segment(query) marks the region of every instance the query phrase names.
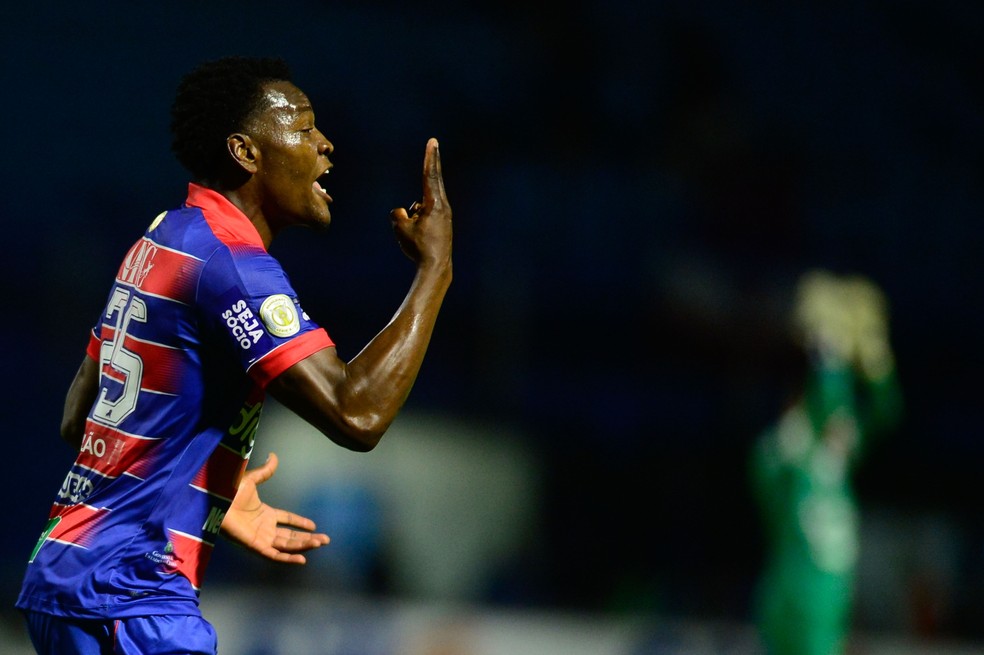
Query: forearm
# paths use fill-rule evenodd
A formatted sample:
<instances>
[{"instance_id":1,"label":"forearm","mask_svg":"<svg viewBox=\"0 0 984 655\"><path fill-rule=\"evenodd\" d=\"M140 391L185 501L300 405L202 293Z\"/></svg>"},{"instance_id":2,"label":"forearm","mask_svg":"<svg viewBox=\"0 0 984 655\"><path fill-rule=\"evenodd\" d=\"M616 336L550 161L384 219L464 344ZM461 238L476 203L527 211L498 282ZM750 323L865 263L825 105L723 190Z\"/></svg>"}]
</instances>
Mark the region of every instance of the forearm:
<instances>
[{"instance_id":1,"label":"forearm","mask_svg":"<svg viewBox=\"0 0 984 655\"><path fill-rule=\"evenodd\" d=\"M98 390L99 367L96 361L86 355L71 384L65 400L60 430L61 437L75 449L79 451L84 436L85 424L89 411L95 401Z\"/></svg>"},{"instance_id":2,"label":"forearm","mask_svg":"<svg viewBox=\"0 0 984 655\"><path fill-rule=\"evenodd\" d=\"M333 348L320 351L299 362L272 381L267 388L271 395L336 443L351 450L368 451L375 447L402 407L415 381L434 330L437 315L451 280L450 265L442 268L418 273L404 301L388 324L348 363L341 361Z\"/></svg>"},{"instance_id":3,"label":"forearm","mask_svg":"<svg viewBox=\"0 0 984 655\"><path fill-rule=\"evenodd\" d=\"M347 376L350 383L345 389L346 393L340 400L357 414L361 414L360 408L377 415L372 420L388 425L404 403L417 377L433 334L438 314L451 281L451 268L449 264L435 271L418 274L401 306L390 321L347 365Z\"/></svg>"},{"instance_id":4,"label":"forearm","mask_svg":"<svg viewBox=\"0 0 984 655\"><path fill-rule=\"evenodd\" d=\"M397 239L403 251L417 266L417 272L406 298L390 321L345 368L349 383L342 388L341 405L349 409L349 414L367 422L363 427L381 436L404 403L415 381L430 341L438 314L452 277L452 238L451 209L445 193L437 139L428 139L423 170L423 200L411 205L409 212L402 208L394 209L390 214Z\"/></svg>"}]
</instances>

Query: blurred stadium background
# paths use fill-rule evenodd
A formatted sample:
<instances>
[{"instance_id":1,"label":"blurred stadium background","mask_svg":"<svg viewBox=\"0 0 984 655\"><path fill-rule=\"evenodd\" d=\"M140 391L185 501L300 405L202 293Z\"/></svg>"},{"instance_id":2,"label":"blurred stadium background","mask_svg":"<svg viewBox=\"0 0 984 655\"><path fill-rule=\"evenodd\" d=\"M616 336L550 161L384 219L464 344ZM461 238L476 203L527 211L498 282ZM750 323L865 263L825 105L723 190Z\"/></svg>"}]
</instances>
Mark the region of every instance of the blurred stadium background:
<instances>
[{"instance_id":1,"label":"blurred stadium background","mask_svg":"<svg viewBox=\"0 0 984 655\"><path fill-rule=\"evenodd\" d=\"M976 2L811 3L593 0L556 7L522 2L247 2L231 3L9 3L0 10L0 120L6 145L0 206L10 238L1 269L7 307L3 423L8 432L11 500L0 550L0 641L11 654L24 650L24 633L12 606L26 559L71 455L56 437L63 398L119 258L153 216L183 199L187 177L170 155L167 110L179 75L203 59L228 54L283 55L315 104L319 126L335 146L333 225L328 234L284 233L274 245L309 312L327 328L344 356L352 356L395 311L413 273L389 234L388 210L417 198L424 142L438 136L456 222L455 280L419 381L391 435L370 456L343 452L273 405L261 425L255 458L276 450L282 464L266 495L314 516L334 541L302 570L269 566L225 543L219 547L202 599L226 654L614 654L760 652L750 625L750 599L763 548L747 487L746 458L753 438L777 413L788 389L790 360L782 319L798 274L814 266L865 274L882 286L891 302L893 340L907 406L903 426L869 455L856 479L863 517L854 642L858 653L984 653L984 540L979 483L984 464L980 401L982 196L982 49L984 6Z\"/></svg>"}]
</instances>

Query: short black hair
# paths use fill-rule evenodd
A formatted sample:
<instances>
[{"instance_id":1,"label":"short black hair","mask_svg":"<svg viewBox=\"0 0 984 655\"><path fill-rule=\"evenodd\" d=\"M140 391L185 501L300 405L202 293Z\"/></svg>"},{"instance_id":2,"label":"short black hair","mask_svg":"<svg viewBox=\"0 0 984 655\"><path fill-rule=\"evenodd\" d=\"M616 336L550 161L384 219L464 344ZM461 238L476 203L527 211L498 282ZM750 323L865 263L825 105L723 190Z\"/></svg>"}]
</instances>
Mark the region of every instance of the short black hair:
<instances>
[{"instance_id":1,"label":"short black hair","mask_svg":"<svg viewBox=\"0 0 984 655\"><path fill-rule=\"evenodd\" d=\"M255 111L262 109L263 86L270 81L291 81L291 71L283 59L275 57L228 56L202 63L181 78L171 109L172 152L197 181L215 180L222 176L227 160L226 138L232 133L243 130Z\"/></svg>"}]
</instances>

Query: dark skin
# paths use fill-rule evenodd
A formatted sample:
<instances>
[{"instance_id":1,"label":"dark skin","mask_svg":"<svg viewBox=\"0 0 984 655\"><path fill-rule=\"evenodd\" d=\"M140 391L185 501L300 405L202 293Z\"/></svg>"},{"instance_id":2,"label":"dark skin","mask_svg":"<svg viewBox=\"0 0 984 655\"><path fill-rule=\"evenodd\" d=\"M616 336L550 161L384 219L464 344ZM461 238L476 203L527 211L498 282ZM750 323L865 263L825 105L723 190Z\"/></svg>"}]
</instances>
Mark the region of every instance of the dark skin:
<instances>
[{"instance_id":1,"label":"dark skin","mask_svg":"<svg viewBox=\"0 0 984 655\"><path fill-rule=\"evenodd\" d=\"M452 279L452 212L445 192L437 140L428 140L423 163L423 198L408 209L396 208L389 215L400 248L417 268L407 296L387 325L350 361L341 360L334 347L322 349L292 366L268 384L267 392L340 446L357 451L373 450L406 401L424 359L442 302ZM291 226L328 227L330 197L316 181L330 171L333 146L315 126L313 109L306 95L292 83L281 81L264 85L265 110L253 119L246 130L227 136L230 168L235 172L219 180L201 180L202 184L222 194L246 215L256 228L267 249L280 231ZM311 520L272 508L261 502L255 488L272 476L277 464L275 456L260 468L247 472L222 527L226 535L273 560L303 563L301 552L327 543L328 537L279 527L280 523L305 530L314 530ZM86 356L72 382L64 406L60 435L75 448L80 449L87 415L99 391L99 364Z\"/></svg>"}]
</instances>

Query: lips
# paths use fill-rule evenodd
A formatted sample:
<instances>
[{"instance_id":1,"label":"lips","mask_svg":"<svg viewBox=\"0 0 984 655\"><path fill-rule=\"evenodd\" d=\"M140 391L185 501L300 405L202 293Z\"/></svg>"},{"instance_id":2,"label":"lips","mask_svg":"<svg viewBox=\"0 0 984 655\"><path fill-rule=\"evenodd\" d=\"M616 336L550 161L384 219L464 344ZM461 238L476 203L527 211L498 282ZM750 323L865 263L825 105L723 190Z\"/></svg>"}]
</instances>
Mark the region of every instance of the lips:
<instances>
[{"instance_id":1,"label":"lips","mask_svg":"<svg viewBox=\"0 0 984 655\"><path fill-rule=\"evenodd\" d=\"M331 203L332 199L330 195L326 192L317 179L315 180L312 186L314 192L325 200L326 202ZM327 170L322 177L327 174Z\"/></svg>"}]
</instances>

